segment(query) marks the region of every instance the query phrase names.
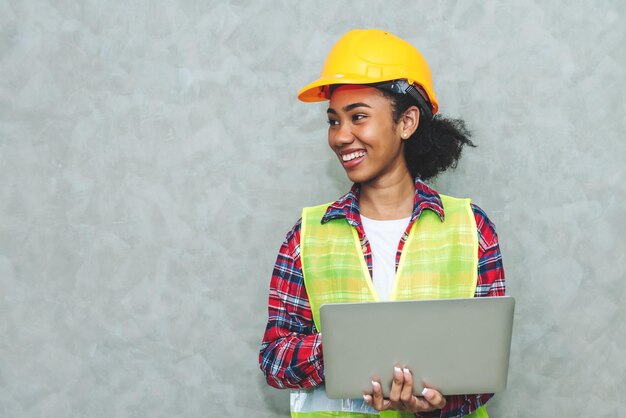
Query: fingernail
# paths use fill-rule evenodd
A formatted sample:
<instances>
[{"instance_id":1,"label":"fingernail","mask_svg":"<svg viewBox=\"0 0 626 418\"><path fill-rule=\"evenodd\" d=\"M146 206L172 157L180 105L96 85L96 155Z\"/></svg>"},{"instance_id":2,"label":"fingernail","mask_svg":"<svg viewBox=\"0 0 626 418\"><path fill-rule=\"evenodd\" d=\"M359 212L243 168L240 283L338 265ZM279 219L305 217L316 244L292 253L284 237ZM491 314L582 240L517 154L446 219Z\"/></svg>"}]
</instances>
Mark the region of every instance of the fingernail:
<instances>
[{"instance_id":1,"label":"fingernail","mask_svg":"<svg viewBox=\"0 0 626 418\"><path fill-rule=\"evenodd\" d=\"M422 393L422 396L426 397L430 397L431 395L431 391L427 388L425 387L421 393Z\"/></svg>"},{"instance_id":2,"label":"fingernail","mask_svg":"<svg viewBox=\"0 0 626 418\"><path fill-rule=\"evenodd\" d=\"M377 381L373 381L372 379L371 384L372 382L372 386L376 387L380 385L379 384Z\"/></svg>"},{"instance_id":3,"label":"fingernail","mask_svg":"<svg viewBox=\"0 0 626 418\"><path fill-rule=\"evenodd\" d=\"M367 395L363 395L363 398L365 402L369 402L369 396Z\"/></svg>"},{"instance_id":4,"label":"fingernail","mask_svg":"<svg viewBox=\"0 0 626 418\"><path fill-rule=\"evenodd\" d=\"M405 373L409 373L410 375L410 370L408 368L404 368L403 370Z\"/></svg>"},{"instance_id":5,"label":"fingernail","mask_svg":"<svg viewBox=\"0 0 626 418\"><path fill-rule=\"evenodd\" d=\"M400 374L401 370L399 367L395 366L394 369L395 372L399 372Z\"/></svg>"}]
</instances>

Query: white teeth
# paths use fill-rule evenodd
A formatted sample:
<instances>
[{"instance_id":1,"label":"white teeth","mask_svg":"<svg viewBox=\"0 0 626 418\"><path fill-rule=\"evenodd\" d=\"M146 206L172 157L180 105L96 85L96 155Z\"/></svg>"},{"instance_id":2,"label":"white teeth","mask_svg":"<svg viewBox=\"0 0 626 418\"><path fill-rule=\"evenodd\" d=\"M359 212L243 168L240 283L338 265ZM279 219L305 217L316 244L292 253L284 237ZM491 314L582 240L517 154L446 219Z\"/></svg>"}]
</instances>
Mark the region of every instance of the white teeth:
<instances>
[{"instance_id":1,"label":"white teeth","mask_svg":"<svg viewBox=\"0 0 626 418\"><path fill-rule=\"evenodd\" d=\"M359 151L343 155L341 156L343 161L345 162L350 161L356 158L362 157L362 156L366 155L366 152L364 151Z\"/></svg>"}]
</instances>

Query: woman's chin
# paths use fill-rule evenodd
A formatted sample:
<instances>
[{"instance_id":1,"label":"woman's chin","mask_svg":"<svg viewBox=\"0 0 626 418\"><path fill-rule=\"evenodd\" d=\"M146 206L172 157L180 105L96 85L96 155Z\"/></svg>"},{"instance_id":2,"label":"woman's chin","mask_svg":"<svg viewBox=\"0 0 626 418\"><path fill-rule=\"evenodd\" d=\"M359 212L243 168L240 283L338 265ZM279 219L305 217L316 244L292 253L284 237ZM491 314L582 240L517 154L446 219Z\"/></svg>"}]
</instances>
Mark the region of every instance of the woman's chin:
<instances>
[{"instance_id":1,"label":"woman's chin","mask_svg":"<svg viewBox=\"0 0 626 418\"><path fill-rule=\"evenodd\" d=\"M361 175L363 174L360 175L357 173L346 170L346 174L349 180L354 183L363 183L368 181L368 180L367 176Z\"/></svg>"}]
</instances>

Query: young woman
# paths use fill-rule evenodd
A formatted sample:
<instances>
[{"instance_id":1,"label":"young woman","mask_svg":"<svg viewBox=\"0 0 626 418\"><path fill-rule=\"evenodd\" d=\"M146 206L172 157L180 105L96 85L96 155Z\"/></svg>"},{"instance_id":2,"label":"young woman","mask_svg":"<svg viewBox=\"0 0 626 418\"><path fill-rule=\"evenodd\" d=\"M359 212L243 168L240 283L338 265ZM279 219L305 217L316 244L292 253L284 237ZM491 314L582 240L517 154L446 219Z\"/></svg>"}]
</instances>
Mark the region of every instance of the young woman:
<instances>
[{"instance_id":1,"label":"young woman","mask_svg":"<svg viewBox=\"0 0 626 418\"><path fill-rule=\"evenodd\" d=\"M389 399L383 398L380 383L375 381L362 399L332 400L324 395L323 341L319 321L319 303L496 296L504 295L505 285L498 240L494 227L483 211L467 199L458 199L439 194L423 182L456 165L464 145L473 146L463 122L440 117L427 62L413 46L390 33L378 30L355 30L344 35L331 50L319 79L300 90L299 99L308 102L328 100L328 144L354 185L349 192L333 203L304 209L302 217L288 234L280 250L270 285L268 321L259 357L260 364L269 384L276 388L292 388L291 403L292 416L320 417L329 416L345 417L375 415L390 417L434 416L457 417L468 415L486 417L485 404L492 394L447 396L427 387L420 396L414 396L411 370L390 366L393 380Z\"/></svg>"}]
</instances>

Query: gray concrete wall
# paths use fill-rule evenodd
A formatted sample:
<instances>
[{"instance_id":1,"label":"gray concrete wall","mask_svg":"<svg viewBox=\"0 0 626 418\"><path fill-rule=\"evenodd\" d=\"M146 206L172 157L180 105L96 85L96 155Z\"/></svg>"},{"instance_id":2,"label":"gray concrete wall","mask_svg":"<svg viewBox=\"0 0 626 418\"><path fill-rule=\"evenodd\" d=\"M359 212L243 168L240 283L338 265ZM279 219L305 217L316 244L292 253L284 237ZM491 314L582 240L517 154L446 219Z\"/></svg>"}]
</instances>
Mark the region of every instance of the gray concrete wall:
<instances>
[{"instance_id":1,"label":"gray concrete wall","mask_svg":"<svg viewBox=\"0 0 626 418\"><path fill-rule=\"evenodd\" d=\"M317 75L330 46L349 28L382 27L414 42L431 62L442 113L466 119L480 148L468 151L458 169L442 176L434 183L442 192L472 196L496 222L502 244L509 291L518 301L508 389L490 402L493 417L624 416L626 324L624 307L626 270L625 221L626 7L623 1L440 1L165 1L0 1L0 415L8 417L252 417L286 416L288 394L265 386L256 360L265 321L268 284L277 249L303 206L335 199L350 186L325 145L324 104L299 104L294 94Z\"/></svg>"}]
</instances>

